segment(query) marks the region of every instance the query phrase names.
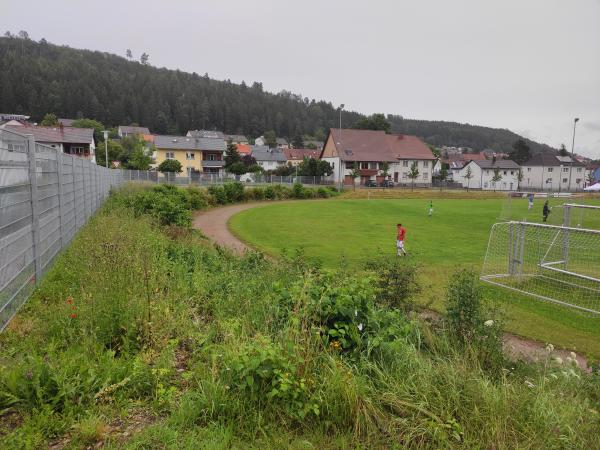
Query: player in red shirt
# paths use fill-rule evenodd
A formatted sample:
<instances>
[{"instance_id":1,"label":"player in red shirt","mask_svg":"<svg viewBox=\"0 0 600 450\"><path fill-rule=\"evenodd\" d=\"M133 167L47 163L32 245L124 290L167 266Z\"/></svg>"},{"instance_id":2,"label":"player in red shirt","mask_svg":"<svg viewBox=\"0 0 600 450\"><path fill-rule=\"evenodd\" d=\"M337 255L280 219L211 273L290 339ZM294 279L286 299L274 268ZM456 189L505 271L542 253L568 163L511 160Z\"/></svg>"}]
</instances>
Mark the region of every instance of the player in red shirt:
<instances>
[{"instance_id":1,"label":"player in red shirt","mask_svg":"<svg viewBox=\"0 0 600 450\"><path fill-rule=\"evenodd\" d=\"M397 225L397 240L396 244L397 248L397 256L405 256L408 254L407 253L404 248L404 242L406 233L406 229L403 227L401 223L400 223L398 224Z\"/></svg>"}]
</instances>

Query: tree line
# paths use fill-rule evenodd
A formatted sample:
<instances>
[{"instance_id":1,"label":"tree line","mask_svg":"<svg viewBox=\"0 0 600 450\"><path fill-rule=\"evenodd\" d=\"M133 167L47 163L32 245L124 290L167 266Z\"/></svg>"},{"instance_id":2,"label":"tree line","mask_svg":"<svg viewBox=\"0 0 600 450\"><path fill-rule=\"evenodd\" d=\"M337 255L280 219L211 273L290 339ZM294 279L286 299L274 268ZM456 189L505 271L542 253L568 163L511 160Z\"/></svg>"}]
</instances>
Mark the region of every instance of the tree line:
<instances>
[{"instance_id":1,"label":"tree line","mask_svg":"<svg viewBox=\"0 0 600 450\"><path fill-rule=\"evenodd\" d=\"M235 84L228 80L222 81L211 79L207 72L203 75L155 67L149 64L147 52L136 62L128 51L125 57L98 51L81 50L52 44L43 39L38 42L31 40L25 31L14 36L11 32L0 38L0 105L8 112L26 114L39 121L48 112L67 118L92 118L110 127L135 123L149 127L153 132L161 134L183 134L192 129L216 129L232 134L243 134L253 138L261 135L267 130L273 130L276 135L301 143L304 135L323 141L328 129L338 127L340 110L329 102L312 99L286 91L271 93L264 90L261 82ZM460 146L481 150L488 148L498 151L508 151L519 136L507 130L489 128L457 123L406 119L399 115L388 115L384 117L391 125L389 131L419 136L430 144ZM342 115L343 126L348 127L367 118L358 112L343 110ZM553 151L550 147L526 140L532 151Z\"/></svg>"}]
</instances>

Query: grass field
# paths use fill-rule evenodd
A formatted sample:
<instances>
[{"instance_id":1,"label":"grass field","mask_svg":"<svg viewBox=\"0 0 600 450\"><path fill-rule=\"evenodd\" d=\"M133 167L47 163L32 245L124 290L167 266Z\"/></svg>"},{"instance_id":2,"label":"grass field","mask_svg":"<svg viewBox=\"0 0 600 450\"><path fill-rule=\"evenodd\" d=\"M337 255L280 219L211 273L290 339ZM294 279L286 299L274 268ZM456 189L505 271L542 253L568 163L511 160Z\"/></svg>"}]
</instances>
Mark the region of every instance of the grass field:
<instances>
[{"instance_id":1,"label":"grass field","mask_svg":"<svg viewBox=\"0 0 600 450\"><path fill-rule=\"evenodd\" d=\"M237 236L259 249L273 255L301 249L308 258L319 261L328 268L344 264L359 271L366 261L378 255L395 256L395 224L401 221L407 228L406 244L410 259L422 265L422 281L427 288L422 295L422 301L429 303L433 309L441 310L444 286L450 274L459 266L468 266L480 270L486 248L491 225L507 213L514 219L540 222L542 202L537 199L533 211L527 211L527 200L514 200L508 205L505 199L434 199L434 216L428 217L428 199L424 198L407 199L340 199L325 201L274 204L245 211L231 218L230 227ZM508 330L520 335L584 352L596 357L600 355L600 320L516 293L490 286L485 289L488 297L498 301L506 308ZM559 206L565 200L553 199L549 223L560 223L563 211ZM582 218L584 227L600 228L600 214L587 212Z\"/></svg>"}]
</instances>

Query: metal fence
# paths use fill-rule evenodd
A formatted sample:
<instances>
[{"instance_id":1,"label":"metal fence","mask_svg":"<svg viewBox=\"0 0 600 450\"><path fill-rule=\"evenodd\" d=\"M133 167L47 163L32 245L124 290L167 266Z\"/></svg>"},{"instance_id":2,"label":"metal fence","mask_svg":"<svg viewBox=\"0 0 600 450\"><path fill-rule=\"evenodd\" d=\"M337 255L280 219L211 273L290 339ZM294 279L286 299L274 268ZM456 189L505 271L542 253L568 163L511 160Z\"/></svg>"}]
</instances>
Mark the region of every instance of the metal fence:
<instances>
[{"instance_id":1,"label":"metal fence","mask_svg":"<svg viewBox=\"0 0 600 450\"><path fill-rule=\"evenodd\" d=\"M99 166L88 160L63 153L58 149L36 143L32 136L25 136L0 129L0 330L2 330L18 309L27 299L35 286L51 266L56 255L68 245L78 230L82 227L108 196L111 187L121 184L130 174L120 170L112 170Z\"/></svg>"}]
</instances>

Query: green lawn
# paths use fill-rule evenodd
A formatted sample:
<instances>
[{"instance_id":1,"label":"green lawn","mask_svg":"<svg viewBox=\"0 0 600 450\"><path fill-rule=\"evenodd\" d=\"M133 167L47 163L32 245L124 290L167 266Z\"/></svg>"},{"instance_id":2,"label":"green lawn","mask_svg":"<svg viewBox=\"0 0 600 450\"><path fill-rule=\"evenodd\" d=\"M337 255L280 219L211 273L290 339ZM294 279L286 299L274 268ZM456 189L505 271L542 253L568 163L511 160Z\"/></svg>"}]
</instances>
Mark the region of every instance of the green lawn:
<instances>
[{"instance_id":1,"label":"green lawn","mask_svg":"<svg viewBox=\"0 0 600 450\"><path fill-rule=\"evenodd\" d=\"M243 212L231 218L230 227L237 236L259 249L273 255L302 249L307 257L322 262L325 267L336 267L343 263L360 272L365 261L377 255L395 256L395 225L400 221L407 229L406 246L411 258L421 264L425 289L421 301L430 303L433 309L442 310L444 287L450 274L459 266L470 266L479 272L484 257L491 225L501 216L540 222L542 202L537 199L533 210L528 212L526 200L513 200L509 206L507 200L495 199L434 199L434 216L427 217L428 199L360 200L337 199L325 201L288 202L261 206ZM520 335L589 353L594 356L600 356L600 319L584 315L510 291L485 285L487 297L500 301L507 311L508 330ZM554 207L549 222L558 224L562 218L561 200L555 199L550 202ZM583 215L583 226L600 228L600 213Z\"/></svg>"}]
</instances>

